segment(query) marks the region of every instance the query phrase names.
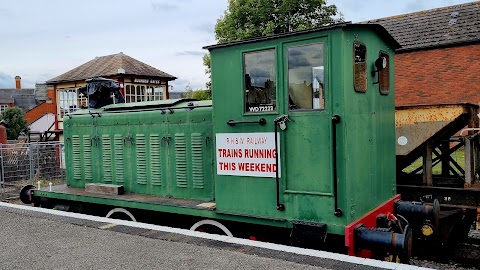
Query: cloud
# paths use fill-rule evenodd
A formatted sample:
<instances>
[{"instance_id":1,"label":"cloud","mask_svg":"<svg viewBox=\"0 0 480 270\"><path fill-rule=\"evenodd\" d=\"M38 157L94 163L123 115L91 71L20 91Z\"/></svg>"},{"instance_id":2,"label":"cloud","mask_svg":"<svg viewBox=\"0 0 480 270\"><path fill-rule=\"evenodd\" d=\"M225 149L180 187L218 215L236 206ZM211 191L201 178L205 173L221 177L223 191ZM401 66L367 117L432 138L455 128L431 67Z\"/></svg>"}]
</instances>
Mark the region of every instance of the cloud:
<instances>
[{"instance_id":1,"label":"cloud","mask_svg":"<svg viewBox=\"0 0 480 270\"><path fill-rule=\"evenodd\" d=\"M0 8L0 16L7 16L11 15L11 14L10 10L4 8Z\"/></svg>"},{"instance_id":2,"label":"cloud","mask_svg":"<svg viewBox=\"0 0 480 270\"><path fill-rule=\"evenodd\" d=\"M172 1L163 0L162 2L162 0L157 2L152 2L152 9L155 11L169 11L176 10L180 8L180 4L181 5L192 1L190 0L180 0L174 1L177 3L173 4L171 3Z\"/></svg>"},{"instance_id":3,"label":"cloud","mask_svg":"<svg viewBox=\"0 0 480 270\"><path fill-rule=\"evenodd\" d=\"M270 77L270 72L266 70L264 70L257 68L252 68L249 73L252 78L255 77Z\"/></svg>"},{"instance_id":4,"label":"cloud","mask_svg":"<svg viewBox=\"0 0 480 270\"><path fill-rule=\"evenodd\" d=\"M14 88L15 86L15 82L14 77L7 74L3 72L0 72L0 88Z\"/></svg>"},{"instance_id":5,"label":"cloud","mask_svg":"<svg viewBox=\"0 0 480 270\"><path fill-rule=\"evenodd\" d=\"M425 3L421 1L413 1L415 2L410 2L406 4L407 5L403 8L403 12L406 13L416 12L416 11L428 9L425 7Z\"/></svg>"},{"instance_id":6,"label":"cloud","mask_svg":"<svg viewBox=\"0 0 480 270\"><path fill-rule=\"evenodd\" d=\"M215 35L214 34L215 25L212 23L201 23L199 24L195 24L192 28L194 31L207 33L207 34L211 35Z\"/></svg>"},{"instance_id":7,"label":"cloud","mask_svg":"<svg viewBox=\"0 0 480 270\"><path fill-rule=\"evenodd\" d=\"M174 5L167 3L152 3L152 9L155 11L170 11L178 9L179 7L178 5Z\"/></svg>"},{"instance_id":8,"label":"cloud","mask_svg":"<svg viewBox=\"0 0 480 270\"><path fill-rule=\"evenodd\" d=\"M300 49L296 48L289 48L288 50L288 54L290 57L295 56L303 55L304 53L304 51Z\"/></svg>"},{"instance_id":9,"label":"cloud","mask_svg":"<svg viewBox=\"0 0 480 270\"><path fill-rule=\"evenodd\" d=\"M292 69L302 67L308 67L313 65L303 56L292 57L290 56L288 61L289 69Z\"/></svg>"},{"instance_id":10,"label":"cloud","mask_svg":"<svg viewBox=\"0 0 480 270\"><path fill-rule=\"evenodd\" d=\"M175 53L176 56L202 56L206 54L206 52L204 51L183 51Z\"/></svg>"},{"instance_id":11,"label":"cloud","mask_svg":"<svg viewBox=\"0 0 480 270\"><path fill-rule=\"evenodd\" d=\"M189 83L193 90L201 89L205 89L205 85L200 84L196 83L193 83L186 79L177 79L173 81L170 81L169 84L170 85L174 88L170 90L176 92L184 92L186 89L186 87Z\"/></svg>"}]
</instances>

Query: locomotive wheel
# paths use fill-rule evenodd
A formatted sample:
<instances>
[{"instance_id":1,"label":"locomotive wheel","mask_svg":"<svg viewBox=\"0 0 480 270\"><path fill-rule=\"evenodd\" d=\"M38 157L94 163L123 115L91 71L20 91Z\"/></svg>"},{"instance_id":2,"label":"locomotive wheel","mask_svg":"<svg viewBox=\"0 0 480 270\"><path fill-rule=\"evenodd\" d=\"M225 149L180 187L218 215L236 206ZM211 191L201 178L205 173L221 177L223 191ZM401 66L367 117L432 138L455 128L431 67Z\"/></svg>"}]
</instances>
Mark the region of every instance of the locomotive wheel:
<instances>
[{"instance_id":1,"label":"locomotive wheel","mask_svg":"<svg viewBox=\"0 0 480 270\"><path fill-rule=\"evenodd\" d=\"M230 237L233 237L233 235L224 225L217 221L213 220L201 220L193 225L190 229L191 231L195 231L201 226L206 225L210 225L215 227L221 230L226 235Z\"/></svg>"},{"instance_id":2,"label":"locomotive wheel","mask_svg":"<svg viewBox=\"0 0 480 270\"><path fill-rule=\"evenodd\" d=\"M106 217L109 218L113 215L117 213L121 213L125 214L121 216L127 215L129 219L125 219L132 221L137 222L137 221L133 215L127 210L123 208L114 208L107 213ZM122 220L124 219L120 218L118 219L122 219Z\"/></svg>"},{"instance_id":3,"label":"locomotive wheel","mask_svg":"<svg viewBox=\"0 0 480 270\"><path fill-rule=\"evenodd\" d=\"M31 192L31 190L35 189L35 186L31 185L26 185L28 186L23 187L20 193L20 197L21 201L25 204L30 204L32 203L30 194Z\"/></svg>"}]
</instances>

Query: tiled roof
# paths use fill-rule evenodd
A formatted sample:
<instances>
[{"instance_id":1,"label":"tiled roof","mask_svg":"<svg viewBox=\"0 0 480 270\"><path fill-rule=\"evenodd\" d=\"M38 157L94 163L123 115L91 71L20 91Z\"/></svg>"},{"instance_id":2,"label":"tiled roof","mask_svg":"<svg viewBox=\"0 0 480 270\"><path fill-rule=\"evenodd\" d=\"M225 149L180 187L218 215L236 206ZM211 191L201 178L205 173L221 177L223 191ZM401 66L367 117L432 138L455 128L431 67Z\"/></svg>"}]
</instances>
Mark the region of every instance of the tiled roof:
<instances>
[{"instance_id":1,"label":"tiled roof","mask_svg":"<svg viewBox=\"0 0 480 270\"><path fill-rule=\"evenodd\" d=\"M363 23L375 23L380 24L399 42L402 47L398 51L412 50L463 43L480 42L480 1L458 5L406 14L390 17L371 20Z\"/></svg>"},{"instance_id":2,"label":"tiled roof","mask_svg":"<svg viewBox=\"0 0 480 270\"><path fill-rule=\"evenodd\" d=\"M0 104L5 104L12 103L16 106L21 108L25 112L31 109L36 106L35 93L35 89L27 89L0 89Z\"/></svg>"},{"instance_id":3,"label":"tiled roof","mask_svg":"<svg viewBox=\"0 0 480 270\"><path fill-rule=\"evenodd\" d=\"M24 112L26 112L37 106L36 100L34 94L14 94L13 96L14 102L14 106L21 108Z\"/></svg>"},{"instance_id":4,"label":"tiled roof","mask_svg":"<svg viewBox=\"0 0 480 270\"><path fill-rule=\"evenodd\" d=\"M104 77L121 74L143 76L166 78L168 80L174 80L176 77L155 68L122 53L116 54L93 58L94 59L75 68L65 73L47 81L47 84L54 84L56 83L83 80L95 77ZM122 68L125 72L119 72Z\"/></svg>"}]
</instances>

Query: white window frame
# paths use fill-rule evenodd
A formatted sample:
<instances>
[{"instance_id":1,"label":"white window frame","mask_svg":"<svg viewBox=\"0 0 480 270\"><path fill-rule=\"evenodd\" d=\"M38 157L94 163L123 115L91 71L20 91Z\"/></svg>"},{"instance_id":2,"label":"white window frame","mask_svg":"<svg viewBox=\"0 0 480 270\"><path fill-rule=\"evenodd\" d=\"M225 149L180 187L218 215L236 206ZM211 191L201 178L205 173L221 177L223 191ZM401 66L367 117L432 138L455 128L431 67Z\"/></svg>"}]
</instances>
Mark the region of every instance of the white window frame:
<instances>
[{"instance_id":1,"label":"white window frame","mask_svg":"<svg viewBox=\"0 0 480 270\"><path fill-rule=\"evenodd\" d=\"M0 114L7 109L8 109L9 106L4 104L1 104L0 107Z\"/></svg>"},{"instance_id":2,"label":"white window frame","mask_svg":"<svg viewBox=\"0 0 480 270\"><path fill-rule=\"evenodd\" d=\"M79 97L78 88L64 88L60 89L57 89L58 104L57 107L58 111L59 119L63 119L65 114L73 112L80 109L81 105L87 105L88 101L87 97Z\"/></svg>"},{"instance_id":3,"label":"white window frame","mask_svg":"<svg viewBox=\"0 0 480 270\"><path fill-rule=\"evenodd\" d=\"M147 101L152 101L163 100L164 98L165 86L161 85L161 86L156 85L136 84L125 84L124 88L125 98L125 102L128 103Z\"/></svg>"}]
</instances>

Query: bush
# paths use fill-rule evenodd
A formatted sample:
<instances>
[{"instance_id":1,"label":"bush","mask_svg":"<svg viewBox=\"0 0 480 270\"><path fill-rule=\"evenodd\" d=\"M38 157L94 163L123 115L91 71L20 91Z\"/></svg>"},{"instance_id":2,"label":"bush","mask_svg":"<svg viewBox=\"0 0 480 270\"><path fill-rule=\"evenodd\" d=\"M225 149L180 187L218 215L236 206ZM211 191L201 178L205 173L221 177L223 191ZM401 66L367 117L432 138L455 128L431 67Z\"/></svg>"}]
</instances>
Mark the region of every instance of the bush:
<instances>
[{"instance_id":1,"label":"bush","mask_svg":"<svg viewBox=\"0 0 480 270\"><path fill-rule=\"evenodd\" d=\"M23 111L17 107L9 107L1 113L0 118L5 121L6 130L7 134L7 140L17 140L21 132L28 132L29 128L25 119Z\"/></svg>"}]
</instances>

